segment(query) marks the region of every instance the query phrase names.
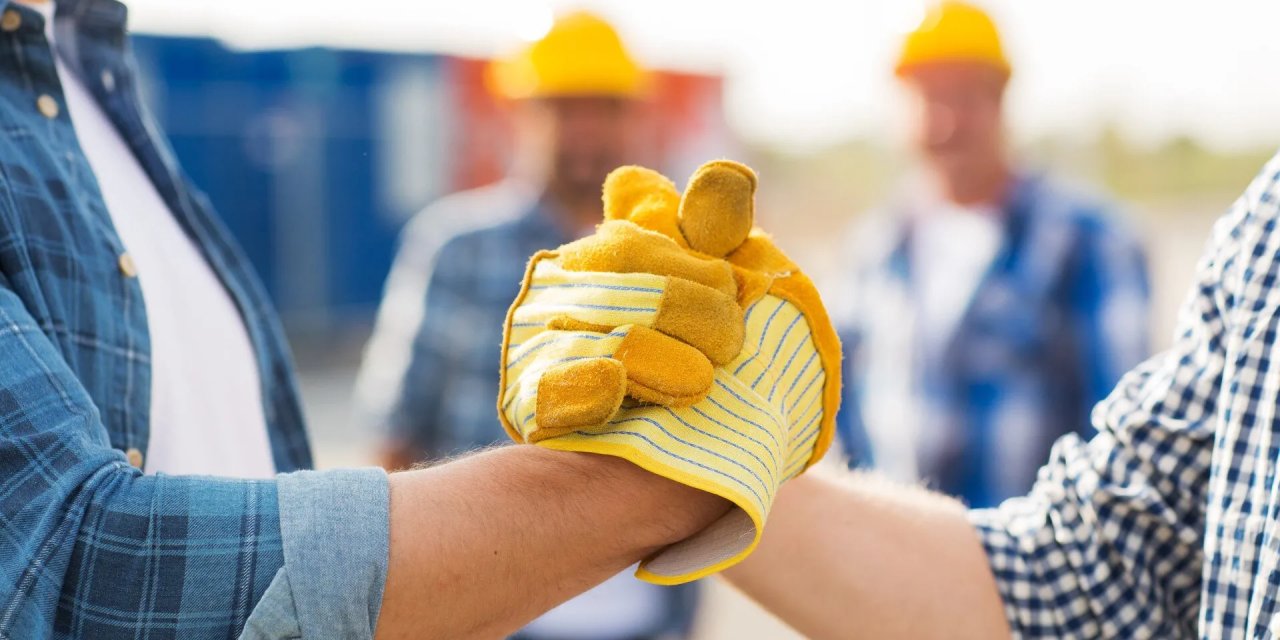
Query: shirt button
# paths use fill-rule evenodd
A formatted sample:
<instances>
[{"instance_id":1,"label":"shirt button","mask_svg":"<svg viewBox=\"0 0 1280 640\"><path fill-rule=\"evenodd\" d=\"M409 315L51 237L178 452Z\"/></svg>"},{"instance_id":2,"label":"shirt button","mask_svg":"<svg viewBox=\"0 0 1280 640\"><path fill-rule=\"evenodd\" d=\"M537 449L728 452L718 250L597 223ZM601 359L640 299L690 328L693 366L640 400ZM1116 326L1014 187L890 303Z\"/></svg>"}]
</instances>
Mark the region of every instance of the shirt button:
<instances>
[{"instance_id":1,"label":"shirt button","mask_svg":"<svg viewBox=\"0 0 1280 640\"><path fill-rule=\"evenodd\" d=\"M129 464L138 469L142 469L144 462L144 457L142 452L136 448L130 448L125 452Z\"/></svg>"},{"instance_id":2,"label":"shirt button","mask_svg":"<svg viewBox=\"0 0 1280 640\"><path fill-rule=\"evenodd\" d=\"M41 114L50 119L56 118L60 110L57 100L51 96L45 94L38 97L37 102L37 107Z\"/></svg>"},{"instance_id":3,"label":"shirt button","mask_svg":"<svg viewBox=\"0 0 1280 640\"><path fill-rule=\"evenodd\" d=\"M133 278L137 276L137 268L131 256L127 253L122 253L118 259L118 266L121 273L128 278Z\"/></svg>"},{"instance_id":4,"label":"shirt button","mask_svg":"<svg viewBox=\"0 0 1280 640\"><path fill-rule=\"evenodd\" d=\"M13 9L7 9L0 18L0 29L6 32L15 32L21 25L22 21L21 14L17 11Z\"/></svg>"},{"instance_id":5,"label":"shirt button","mask_svg":"<svg viewBox=\"0 0 1280 640\"><path fill-rule=\"evenodd\" d=\"M115 87L115 80L113 72L108 69L104 69L100 75L100 80L103 88L108 92L112 92Z\"/></svg>"}]
</instances>

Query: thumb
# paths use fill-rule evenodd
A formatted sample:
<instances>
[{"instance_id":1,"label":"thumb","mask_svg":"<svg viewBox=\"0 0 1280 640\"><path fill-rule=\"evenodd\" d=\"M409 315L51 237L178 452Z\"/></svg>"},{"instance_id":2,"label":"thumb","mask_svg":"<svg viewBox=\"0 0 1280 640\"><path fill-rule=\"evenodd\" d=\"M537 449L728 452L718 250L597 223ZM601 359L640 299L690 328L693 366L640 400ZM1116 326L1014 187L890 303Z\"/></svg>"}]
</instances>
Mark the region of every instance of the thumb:
<instances>
[{"instance_id":1,"label":"thumb","mask_svg":"<svg viewBox=\"0 0 1280 640\"><path fill-rule=\"evenodd\" d=\"M753 224L754 212L754 198L757 182L756 174L748 167L734 161L721 160L703 164L690 179L679 207L679 228L692 249L721 259L732 252L746 240Z\"/></svg>"}]
</instances>

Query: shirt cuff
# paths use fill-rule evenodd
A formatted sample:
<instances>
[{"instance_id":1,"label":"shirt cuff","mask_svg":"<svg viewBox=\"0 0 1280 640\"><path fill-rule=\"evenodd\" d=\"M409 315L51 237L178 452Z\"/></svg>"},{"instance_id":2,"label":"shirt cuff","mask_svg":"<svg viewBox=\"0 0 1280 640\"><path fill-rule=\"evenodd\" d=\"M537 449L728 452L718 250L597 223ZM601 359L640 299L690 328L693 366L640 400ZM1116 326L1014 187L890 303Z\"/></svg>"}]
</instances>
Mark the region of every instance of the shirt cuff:
<instances>
[{"instance_id":1,"label":"shirt cuff","mask_svg":"<svg viewBox=\"0 0 1280 640\"><path fill-rule=\"evenodd\" d=\"M252 612L237 640L299 640L303 638L296 609L294 605L292 591L285 568L280 568Z\"/></svg>"},{"instance_id":2,"label":"shirt cuff","mask_svg":"<svg viewBox=\"0 0 1280 640\"><path fill-rule=\"evenodd\" d=\"M302 638L373 638L386 580L389 546L389 488L386 473L379 468L285 473L277 477L279 510L285 564L283 569L291 592Z\"/></svg>"}]
</instances>

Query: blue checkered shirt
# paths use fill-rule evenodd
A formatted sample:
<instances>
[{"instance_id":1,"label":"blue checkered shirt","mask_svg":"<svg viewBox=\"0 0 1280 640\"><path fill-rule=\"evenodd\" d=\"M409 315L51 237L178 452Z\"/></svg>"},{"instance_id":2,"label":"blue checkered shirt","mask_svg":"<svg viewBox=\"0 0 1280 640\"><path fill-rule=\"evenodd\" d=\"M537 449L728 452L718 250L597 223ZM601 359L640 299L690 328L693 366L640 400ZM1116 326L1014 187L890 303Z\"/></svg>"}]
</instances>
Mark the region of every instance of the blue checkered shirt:
<instances>
[{"instance_id":1,"label":"blue checkered shirt","mask_svg":"<svg viewBox=\"0 0 1280 640\"><path fill-rule=\"evenodd\" d=\"M265 415L276 468L286 473L311 465L287 346L262 287L201 194L182 175L167 144L139 102L136 74L129 61L124 6L113 0L57 0L56 55L44 35L44 18L31 8L0 0L5 16L0 37L0 277L0 638L236 638L263 601L254 637L279 636L282 628L315 637L330 633L352 637L371 636L385 576L387 523L386 478L380 471L297 472L262 481L143 474L129 464L125 450L146 451L150 434L151 346L140 282L119 261L124 251L68 115L53 56L61 54L111 119L175 216L205 256L241 312L258 359Z\"/></svg>"},{"instance_id":2,"label":"blue checkered shirt","mask_svg":"<svg viewBox=\"0 0 1280 640\"><path fill-rule=\"evenodd\" d=\"M1031 494L972 514L990 558L1010 622L1019 637L1070 638L1275 638L1280 584L1280 435L1280 372L1274 365L1280 321L1280 155L1276 156L1216 225L1208 251L1199 264L1197 280L1181 310L1175 346L1132 370L1092 415L1098 434L1088 442L1072 435L1058 441Z\"/></svg>"},{"instance_id":3,"label":"blue checkered shirt","mask_svg":"<svg viewBox=\"0 0 1280 640\"><path fill-rule=\"evenodd\" d=\"M1147 335L1149 291L1144 252L1127 225L1104 204L1036 175L1019 176L1003 208L1000 245L953 326L925 313L915 259L913 221L935 212L914 210L930 204L903 203L894 214L859 228L857 253L865 263L852 269L852 281L839 283L856 298L834 307L846 355L845 399L838 418L842 439L854 463L877 466L903 481L922 479L938 490L963 498L970 506L987 507L1028 490L1055 440L1067 433L1084 433L1092 406L1106 397L1124 373L1149 355Z\"/></svg>"},{"instance_id":4,"label":"blue checkered shirt","mask_svg":"<svg viewBox=\"0 0 1280 640\"><path fill-rule=\"evenodd\" d=\"M440 458L510 440L499 422L495 406L503 328L507 311L519 289L529 257L540 250L551 249L573 240L557 226L547 205L536 198L518 199L527 192L507 192L506 187L488 188L449 197L422 212L407 226L388 284L385 298L359 381L363 421L378 426L401 444L414 448L421 457ZM471 211L487 203L484 213Z\"/></svg>"}]
</instances>

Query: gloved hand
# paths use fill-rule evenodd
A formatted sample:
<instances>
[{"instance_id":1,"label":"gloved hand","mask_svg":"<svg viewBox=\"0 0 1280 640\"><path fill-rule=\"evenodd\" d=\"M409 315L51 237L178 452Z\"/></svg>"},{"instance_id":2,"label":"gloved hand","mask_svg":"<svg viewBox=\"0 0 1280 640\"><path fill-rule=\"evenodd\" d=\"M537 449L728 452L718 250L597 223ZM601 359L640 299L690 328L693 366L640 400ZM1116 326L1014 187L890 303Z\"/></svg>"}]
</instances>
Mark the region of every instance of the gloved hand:
<instances>
[{"instance_id":1,"label":"gloved hand","mask_svg":"<svg viewBox=\"0 0 1280 640\"><path fill-rule=\"evenodd\" d=\"M605 222L594 236L533 257L520 294L508 315L499 406L504 425L514 440L557 449L615 455L665 477L727 498L736 508L697 535L663 550L641 564L638 577L661 584L678 584L714 573L742 560L756 545L778 487L822 457L831 442L840 395L840 347L813 283L760 231L751 229L756 175L744 165L723 161L706 164L692 176L683 198L667 178L637 166L614 171L604 183Z\"/></svg>"}]
</instances>

